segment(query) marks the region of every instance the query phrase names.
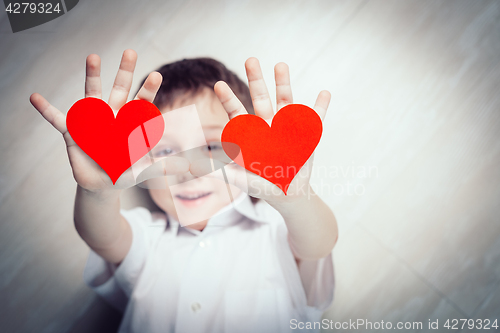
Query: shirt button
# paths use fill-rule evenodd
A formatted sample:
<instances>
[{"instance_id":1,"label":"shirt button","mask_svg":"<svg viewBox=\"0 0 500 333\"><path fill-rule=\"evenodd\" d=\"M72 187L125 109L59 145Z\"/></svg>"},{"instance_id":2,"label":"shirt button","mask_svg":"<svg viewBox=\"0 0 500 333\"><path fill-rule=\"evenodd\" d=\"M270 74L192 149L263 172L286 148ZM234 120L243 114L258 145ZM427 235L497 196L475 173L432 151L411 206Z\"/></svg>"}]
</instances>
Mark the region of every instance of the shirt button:
<instances>
[{"instance_id":1,"label":"shirt button","mask_svg":"<svg viewBox=\"0 0 500 333\"><path fill-rule=\"evenodd\" d=\"M194 313L195 313L199 311L200 309L201 311L201 306L198 302L194 302L193 304L192 302L191 309Z\"/></svg>"},{"instance_id":2,"label":"shirt button","mask_svg":"<svg viewBox=\"0 0 500 333\"><path fill-rule=\"evenodd\" d=\"M210 247L211 243L211 241L209 240L203 240L205 241L200 241L199 244L199 246L204 248L209 247Z\"/></svg>"}]
</instances>

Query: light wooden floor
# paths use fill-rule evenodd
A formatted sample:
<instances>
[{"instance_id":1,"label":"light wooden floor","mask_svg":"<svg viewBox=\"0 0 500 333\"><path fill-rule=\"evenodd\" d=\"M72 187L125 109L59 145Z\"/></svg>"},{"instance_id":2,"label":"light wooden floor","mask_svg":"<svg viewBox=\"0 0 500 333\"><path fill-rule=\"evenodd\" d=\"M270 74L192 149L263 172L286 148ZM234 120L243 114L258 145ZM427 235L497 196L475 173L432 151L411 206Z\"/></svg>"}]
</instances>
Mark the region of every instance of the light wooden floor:
<instances>
[{"instance_id":1,"label":"light wooden floor","mask_svg":"<svg viewBox=\"0 0 500 333\"><path fill-rule=\"evenodd\" d=\"M269 86L273 81L272 66L281 60L290 64L295 102L312 105L319 90L328 88L333 97L315 164L318 170L328 170L328 176L317 173L312 182L337 215L341 234L335 253L337 287L334 304L324 316L338 322L361 318L373 321L423 321L425 329L428 320L460 318L500 319L500 1L491 0L436 0L266 1L162 1L152 2L84 0L62 18L23 32L12 34L4 12L0 14L0 322L1 332L87 332L112 331L121 319L83 284L82 273L88 250L77 235L72 223L72 209L75 186L61 137L32 108L27 97L38 91L63 111L83 96L85 57L92 52L102 56L104 96L108 96L123 49L134 48L139 54L136 82L159 65L185 57L213 56L244 77L243 63L249 56L259 57ZM365 178L360 170L372 170ZM126 207L136 204L128 199Z\"/></svg>"}]
</instances>

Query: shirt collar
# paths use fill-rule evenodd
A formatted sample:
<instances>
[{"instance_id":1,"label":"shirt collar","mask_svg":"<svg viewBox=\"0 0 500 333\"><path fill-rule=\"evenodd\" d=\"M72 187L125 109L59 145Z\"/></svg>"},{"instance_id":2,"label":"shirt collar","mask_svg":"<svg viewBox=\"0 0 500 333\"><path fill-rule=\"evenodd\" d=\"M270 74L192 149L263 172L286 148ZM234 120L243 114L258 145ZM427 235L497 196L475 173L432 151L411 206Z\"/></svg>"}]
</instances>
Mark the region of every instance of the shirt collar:
<instances>
[{"instance_id":1,"label":"shirt collar","mask_svg":"<svg viewBox=\"0 0 500 333\"><path fill-rule=\"evenodd\" d=\"M260 212L257 205L264 204L259 202L254 204L248 194L242 192L235 200L218 211L213 217L209 219L207 225L202 232L200 231L185 227L182 227L179 222L170 216L168 216L169 223L175 235L177 235L180 227L181 228L195 235L199 235L207 233L217 229L223 227L238 223L241 219L243 217L255 222L262 223L269 223L269 219Z\"/></svg>"}]
</instances>

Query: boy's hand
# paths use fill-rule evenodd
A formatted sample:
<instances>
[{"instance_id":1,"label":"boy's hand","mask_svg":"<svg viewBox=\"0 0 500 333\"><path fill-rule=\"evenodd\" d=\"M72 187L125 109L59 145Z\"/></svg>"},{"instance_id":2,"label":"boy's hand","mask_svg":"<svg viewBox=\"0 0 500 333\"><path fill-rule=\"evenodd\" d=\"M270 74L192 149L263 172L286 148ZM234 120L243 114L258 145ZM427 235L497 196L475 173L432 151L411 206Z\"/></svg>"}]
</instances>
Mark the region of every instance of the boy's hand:
<instances>
[{"instance_id":1,"label":"boy's hand","mask_svg":"<svg viewBox=\"0 0 500 333\"><path fill-rule=\"evenodd\" d=\"M233 163L226 168L228 180L234 185L248 192L249 195L263 199L270 203L291 202L305 197L310 190L309 181L312 167L313 154L297 174L291 183L286 196L278 187L267 180ZM246 71L255 114L270 124L275 114L267 88L263 78L259 62L256 58L249 58L245 64ZM288 65L279 62L275 67L276 92L277 110L293 102ZM230 119L247 112L243 105L225 82L220 81L215 85L214 90ZM330 93L326 91L321 91L316 101L314 109L323 121L330 101ZM191 165L192 174L207 173L197 169L200 165Z\"/></svg>"},{"instance_id":2,"label":"boy's hand","mask_svg":"<svg viewBox=\"0 0 500 333\"><path fill-rule=\"evenodd\" d=\"M129 188L137 184L130 168L120 177L114 186L105 171L74 142L66 128L66 116L52 105L37 92L30 96L31 103L49 123L50 123L62 134L67 146L67 152L75 180L82 188L92 192L102 192L106 190L113 190ZM132 84L132 80L137 58L136 52L130 49L124 51L118 71L110 95L108 103L115 113L126 103ZM85 97L102 98L100 72L101 62L98 55L90 54L86 60ZM155 172L150 173L151 178L188 171L189 164L186 160L174 157L162 160L161 167L155 166ZM134 98L153 102L162 81L161 73L152 72Z\"/></svg>"},{"instance_id":3,"label":"boy's hand","mask_svg":"<svg viewBox=\"0 0 500 333\"><path fill-rule=\"evenodd\" d=\"M225 169L228 181L243 190L247 191L249 195L263 199L276 209L282 216L286 224L288 232L288 242L298 264L303 260L317 260L330 254L338 237L338 230L335 217L331 209L310 189L309 180L312 169L313 154L311 156L294 178L289 187L286 195L274 184L234 163L229 164ZM272 104L264 81L258 60L250 57L245 64L255 114L270 123L274 115ZM289 104L293 103L288 66L282 62L275 66L277 111ZM243 105L225 82L218 82L214 88L216 94L231 119L238 115L247 113ZM322 90L317 98L314 109L323 121L330 99L330 93ZM192 164L190 168L193 175L199 165ZM309 196L311 192L313 196Z\"/></svg>"}]
</instances>

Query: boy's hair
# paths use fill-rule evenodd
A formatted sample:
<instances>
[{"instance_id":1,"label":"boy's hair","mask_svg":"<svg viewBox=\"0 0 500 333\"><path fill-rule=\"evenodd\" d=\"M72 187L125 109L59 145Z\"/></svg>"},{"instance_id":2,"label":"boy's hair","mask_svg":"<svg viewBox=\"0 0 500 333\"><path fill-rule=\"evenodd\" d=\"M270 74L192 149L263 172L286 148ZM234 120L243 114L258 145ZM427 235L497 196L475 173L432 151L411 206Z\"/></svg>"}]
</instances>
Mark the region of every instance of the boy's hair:
<instances>
[{"instance_id":1,"label":"boy's hair","mask_svg":"<svg viewBox=\"0 0 500 333\"><path fill-rule=\"evenodd\" d=\"M153 103L160 110L165 107L172 107L176 99L193 97L207 88L212 91L216 82L223 81L227 83L236 96L242 103L249 114L255 114L249 89L247 85L238 76L228 69L220 62L211 58L194 58L190 59L185 59L164 65L157 69L163 78L162 83L157 93ZM252 202L255 204L259 199L250 196ZM146 78L141 82L141 88L145 81Z\"/></svg>"},{"instance_id":2,"label":"boy's hair","mask_svg":"<svg viewBox=\"0 0 500 333\"><path fill-rule=\"evenodd\" d=\"M238 76L228 69L219 61L209 58L195 58L191 59L185 59L164 65L157 70L164 78L153 102L159 109L166 107L171 107L176 99L193 97L206 88L212 91L216 82L221 81L226 82L250 114L254 114L250 92L248 87Z\"/></svg>"}]
</instances>

